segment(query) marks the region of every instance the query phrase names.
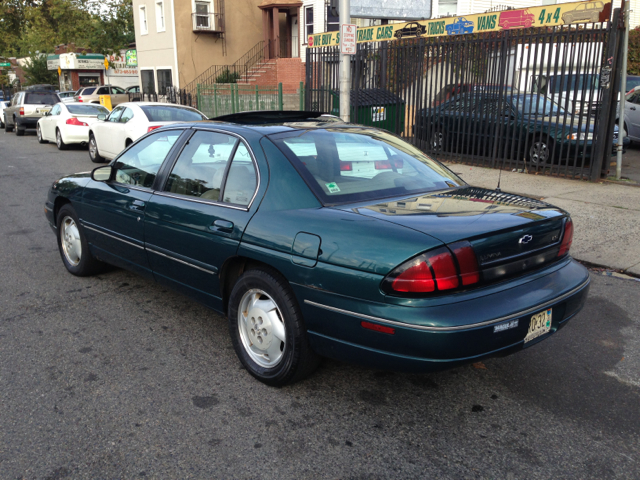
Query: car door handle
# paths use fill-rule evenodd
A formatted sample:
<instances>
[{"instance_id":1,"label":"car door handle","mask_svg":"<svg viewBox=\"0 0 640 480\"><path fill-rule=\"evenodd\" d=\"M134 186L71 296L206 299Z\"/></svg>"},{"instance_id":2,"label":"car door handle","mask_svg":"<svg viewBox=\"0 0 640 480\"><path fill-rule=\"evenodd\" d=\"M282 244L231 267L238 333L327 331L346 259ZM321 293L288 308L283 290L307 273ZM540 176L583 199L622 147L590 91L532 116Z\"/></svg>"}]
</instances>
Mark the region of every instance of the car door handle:
<instances>
[{"instance_id":1,"label":"car door handle","mask_svg":"<svg viewBox=\"0 0 640 480\"><path fill-rule=\"evenodd\" d=\"M129 209L137 211L141 211L144 210L145 202L140 200L135 200L129 205Z\"/></svg>"},{"instance_id":2,"label":"car door handle","mask_svg":"<svg viewBox=\"0 0 640 480\"><path fill-rule=\"evenodd\" d=\"M637 107L630 107L630 110L634 110L635 112L636 108Z\"/></svg>"},{"instance_id":3,"label":"car door handle","mask_svg":"<svg viewBox=\"0 0 640 480\"><path fill-rule=\"evenodd\" d=\"M214 221L213 225L209 227L211 230L218 231L231 232L233 229L234 225L232 222L224 220L217 220L215 221Z\"/></svg>"}]
</instances>

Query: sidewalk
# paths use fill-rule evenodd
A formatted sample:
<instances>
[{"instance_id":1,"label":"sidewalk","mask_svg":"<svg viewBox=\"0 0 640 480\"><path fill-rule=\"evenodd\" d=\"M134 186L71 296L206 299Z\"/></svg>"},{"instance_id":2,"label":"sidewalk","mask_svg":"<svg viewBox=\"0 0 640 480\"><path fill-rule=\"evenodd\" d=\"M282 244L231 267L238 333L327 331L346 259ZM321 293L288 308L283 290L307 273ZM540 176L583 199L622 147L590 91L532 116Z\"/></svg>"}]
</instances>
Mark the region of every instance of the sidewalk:
<instances>
[{"instance_id":1,"label":"sidewalk","mask_svg":"<svg viewBox=\"0 0 640 480\"><path fill-rule=\"evenodd\" d=\"M640 188L604 182L595 184L586 182L532 174L527 174L503 171L501 182L501 191L520 194L537 198L566 210L571 214L575 227L573 245L570 252L574 258L594 264L624 271L630 274L640 275ZM499 170L445 162L450 169L459 174L464 181L474 186L495 189L498 181Z\"/></svg>"}]
</instances>

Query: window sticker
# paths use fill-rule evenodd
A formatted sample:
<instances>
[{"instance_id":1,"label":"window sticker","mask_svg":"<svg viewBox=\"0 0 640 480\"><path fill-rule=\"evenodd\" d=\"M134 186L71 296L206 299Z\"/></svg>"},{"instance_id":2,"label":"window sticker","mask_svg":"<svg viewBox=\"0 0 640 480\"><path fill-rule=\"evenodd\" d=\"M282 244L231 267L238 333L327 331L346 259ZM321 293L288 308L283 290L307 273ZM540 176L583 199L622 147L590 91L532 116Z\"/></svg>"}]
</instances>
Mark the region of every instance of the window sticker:
<instances>
[{"instance_id":1,"label":"window sticker","mask_svg":"<svg viewBox=\"0 0 640 480\"><path fill-rule=\"evenodd\" d=\"M340 192L340 190L338 186L335 182L333 182L325 184L330 194L331 193L335 193Z\"/></svg>"}]
</instances>

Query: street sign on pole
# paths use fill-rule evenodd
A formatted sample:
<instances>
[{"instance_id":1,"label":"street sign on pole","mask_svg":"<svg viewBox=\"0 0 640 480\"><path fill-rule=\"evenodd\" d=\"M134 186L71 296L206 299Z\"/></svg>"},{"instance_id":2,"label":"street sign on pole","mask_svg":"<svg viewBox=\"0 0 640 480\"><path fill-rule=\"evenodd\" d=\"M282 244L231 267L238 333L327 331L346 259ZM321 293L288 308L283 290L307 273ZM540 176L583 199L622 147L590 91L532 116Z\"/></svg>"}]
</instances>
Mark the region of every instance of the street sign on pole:
<instances>
[{"instance_id":1,"label":"street sign on pole","mask_svg":"<svg viewBox=\"0 0 640 480\"><path fill-rule=\"evenodd\" d=\"M8 62L0 62L0 67L11 67L11 64Z\"/></svg>"},{"instance_id":2,"label":"street sign on pole","mask_svg":"<svg viewBox=\"0 0 640 480\"><path fill-rule=\"evenodd\" d=\"M357 26L354 24L341 24L341 33L340 50L342 54L349 55L356 55L356 30Z\"/></svg>"}]
</instances>

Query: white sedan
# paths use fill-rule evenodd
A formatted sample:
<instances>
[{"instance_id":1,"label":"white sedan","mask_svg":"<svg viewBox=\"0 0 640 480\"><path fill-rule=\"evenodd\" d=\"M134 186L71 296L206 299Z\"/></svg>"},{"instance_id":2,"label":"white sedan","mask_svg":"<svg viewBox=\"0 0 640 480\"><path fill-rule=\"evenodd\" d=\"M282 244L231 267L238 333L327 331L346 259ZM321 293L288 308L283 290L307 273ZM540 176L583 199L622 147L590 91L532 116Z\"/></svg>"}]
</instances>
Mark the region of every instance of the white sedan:
<instances>
[{"instance_id":1,"label":"white sedan","mask_svg":"<svg viewBox=\"0 0 640 480\"><path fill-rule=\"evenodd\" d=\"M107 117L99 116L99 121L91 126L89 134L89 153L91 161L98 163L115 158L118 154L141 136L156 128L173 123L198 121L208 119L205 115L194 108L172 104L151 102L130 102L119 104Z\"/></svg>"},{"instance_id":2,"label":"white sedan","mask_svg":"<svg viewBox=\"0 0 640 480\"><path fill-rule=\"evenodd\" d=\"M4 128L4 109L9 106L10 102L11 101L0 101L0 128Z\"/></svg>"},{"instance_id":3,"label":"white sedan","mask_svg":"<svg viewBox=\"0 0 640 480\"><path fill-rule=\"evenodd\" d=\"M37 127L37 136L39 143L46 143L51 140L56 143L58 149L63 150L70 144L87 144L89 140L89 130L91 125L97 121L98 115L105 115L109 113L108 109L102 106L94 104L85 104L76 102L70 103L59 102L53 106L51 110L38 120Z\"/></svg>"}]
</instances>

